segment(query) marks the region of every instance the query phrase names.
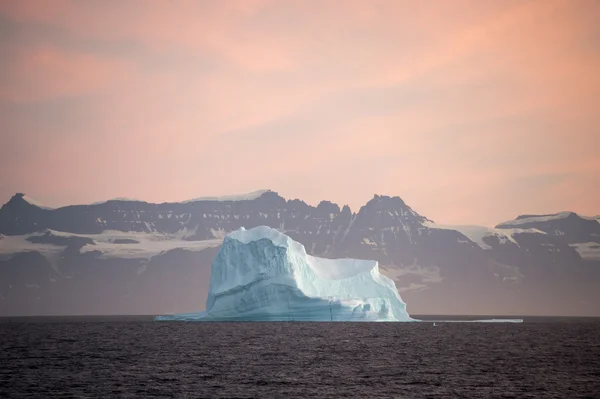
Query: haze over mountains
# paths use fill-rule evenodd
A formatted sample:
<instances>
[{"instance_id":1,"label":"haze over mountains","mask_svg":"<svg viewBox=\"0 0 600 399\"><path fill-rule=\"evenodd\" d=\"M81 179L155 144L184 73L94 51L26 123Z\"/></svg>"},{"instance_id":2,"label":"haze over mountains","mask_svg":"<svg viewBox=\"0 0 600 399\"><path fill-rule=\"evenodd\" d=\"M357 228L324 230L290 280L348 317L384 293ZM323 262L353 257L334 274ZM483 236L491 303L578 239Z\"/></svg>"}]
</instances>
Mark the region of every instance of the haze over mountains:
<instances>
[{"instance_id":1,"label":"haze over mountains","mask_svg":"<svg viewBox=\"0 0 600 399\"><path fill-rule=\"evenodd\" d=\"M327 201L311 206L298 199L286 200L273 191L264 190L241 196L199 198L187 202L155 204L126 199L49 209L22 194L15 194L0 210L0 315L103 314L153 314L178 313L203 309L208 287L211 264L225 235L238 228L265 225L276 228L303 244L311 255L334 258L347 257L378 260L382 272L394 280L411 314L483 314L600 315L600 217L584 217L570 211L551 215L522 215L491 228L476 226L449 226L435 222L416 212L399 197L375 196L357 212Z\"/></svg>"}]
</instances>

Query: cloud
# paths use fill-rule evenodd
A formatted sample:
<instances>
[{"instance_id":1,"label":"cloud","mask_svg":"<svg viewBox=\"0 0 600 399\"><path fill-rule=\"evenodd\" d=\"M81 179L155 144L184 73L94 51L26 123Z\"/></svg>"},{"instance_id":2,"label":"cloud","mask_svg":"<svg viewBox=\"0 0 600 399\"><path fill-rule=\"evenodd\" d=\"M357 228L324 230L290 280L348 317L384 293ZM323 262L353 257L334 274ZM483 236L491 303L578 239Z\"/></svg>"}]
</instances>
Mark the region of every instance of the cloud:
<instances>
[{"instance_id":1,"label":"cloud","mask_svg":"<svg viewBox=\"0 0 600 399\"><path fill-rule=\"evenodd\" d=\"M102 93L122 84L122 80L133 73L133 68L126 61L105 59L89 54L72 54L50 47L18 50L13 53L10 61L3 70L3 87L0 93L0 100L16 102L22 102L43 101L55 98L81 96Z\"/></svg>"},{"instance_id":2,"label":"cloud","mask_svg":"<svg viewBox=\"0 0 600 399\"><path fill-rule=\"evenodd\" d=\"M315 203L326 198L357 208L376 192L399 195L420 212L440 222L493 224L521 213L571 209L584 213L598 213L598 164L600 71L600 6L594 1L529 1L425 3L405 1L325 1L316 6L304 1L134 1L123 3L24 0L0 3L0 55L0 115L6 123L0 155L0 167L7 171L17 160L23 166L3 179L2 199L23 186L35 197L66 203L124 196L160 201L269 188ZM40 178L40 169L56 177L52 180Z\"/></svg>"}]
</instances>

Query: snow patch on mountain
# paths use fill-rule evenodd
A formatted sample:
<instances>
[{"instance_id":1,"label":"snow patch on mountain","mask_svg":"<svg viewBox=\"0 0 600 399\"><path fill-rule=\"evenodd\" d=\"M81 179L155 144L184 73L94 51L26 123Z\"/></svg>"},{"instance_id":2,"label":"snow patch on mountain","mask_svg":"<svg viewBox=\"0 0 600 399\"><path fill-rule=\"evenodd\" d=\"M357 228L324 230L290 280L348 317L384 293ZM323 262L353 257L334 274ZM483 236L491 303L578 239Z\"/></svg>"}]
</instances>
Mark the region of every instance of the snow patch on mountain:
<instances>
[{"instance_id":1,"label":"snow patch on mountain","mask_svg":"<svg viewBox=\"0 0 600 399\"><path fill-rule=\"evenodd\" d=\"M138 199L129 198L125 197L117 197L107 200L106 200L95 202L89 205L99 205L104 204L110 201L118 201L137 202L146 202Z\"/></svg>"},{"instance_id":2,"label":"snow patch on mountain","mask_svg":"<svg viewBox=\"0 0 600 399\"><path fill-rule=\"evenodd\" d=\"M46 230L43 234L49 233L54 236L63 237L79 237L92 239L94 244L87 244L81 247L80 252L84 253L98 250L100 258L149 259L154 256L164 252L179 248L191 251L199 251L221 245L223 238L218 238L199 241L189 241L185 239L191 232L169 235L157 233L139 232L127 232L108 230L98 234L81 234L69 233L52 230ZM33 243L27 240L33 236L41 236L42 232L32 234L11 236L7 236L0 241L0 257L9 258L16 253L35 251L40 253L52 262L56 262L66 247L47 243Z\"/></svg>"},{"instance_id":3,"label":"snow patch on mountain","mask_svg":"<svg viewBox=\"0 0 600 399\"><path fill-rule=\"evenodd\" d=\"M264 189L244 194L240 194L216 196L201 197L174 203L187 203L203 201L240 201L257 199L258 198L265 193L272 191L268 189ZM138 202L148 202L139 199L124 197L117 197L109 199L97 201L89 204L83 204L86 205L100 205L105 204L111 201ZM57 208L44 205L40 202L35 200L32 198L27 196L23 196L23 199L32 205L36 206L43 209L52 210Z\"/></svg>"},{"instance_id":4,"label":"snow patch on mountain","mask_svg":"<svg viewBox=\"0 0 600 399\"><path fill-rule=\"evenodd\" d=\"M534 215L523 217L519 217L519 218L501 223L496 226L498 228L502 228L533 223L542 223L557 220L564 219L572 215L577 215L575 212L560 212L555 214L545 215Z\"/></svg>"},{"instance_id":5,"label":"snow patch on mountain","mask_svg":"<svg viewBox=\"0 0 600 399\"><path fill-rule=\"evenodd\" d=\"M53 268L57 269L57 264L62 253L66 247L57 245L38 243L34 243L27 240L31 236L40 234L29 234L27 235L18 235L4 236L0 241L0 260L8 260L18 253L29 252L38 252L49 261Z\"/></svg>"},{"instance_id":6,"label":"snow patch on mountain","mask_svg":"<svg viewBox=\"0 0 600 399\"><path fill-rule=\"evenodd\" d=\"M80 235L94 240L95 245L88 244L82 247L80 252L100 251L100 258L144 258L148 259L158 254L178 248L193 251L197 251L221 245L223 239L214 239L198 241L189 241L184 239L188 235L168 235L157 233L131 232L111 231L104 231L103 233L95 235ZM115 240L117 241L127 239L138 242L137 243L121 244L115 244Z\"/></svg>"},{"instance_id":7,"label":"snow patch on mountain","mask_svg":"<svg viewBox=\"0 0 600 399\"><path fill-rule=\"evenodd\" d=\"M182 249L192 251L198 251L218 246L222 244L222 239L215 239L199 241L161 240L157 241L150 237L141 238L139 242L125 245L119 245L104 241L96 241L95 245L86 245L80 249L82 253L93 251L100 251L100 258L148 259L161 253L176 249Z\"/></svg>"},{"instance_id":8,"label":"snow patch on mountain","mask_svg":"<svg viewBox=\"0 0 600 399\"><path fill-rule=\"evenodd\" d=\"M264 188L263 190L258 190L250 193L219 196L215 196L201 197L180 202L182 203L186 203L202 201L220 201L218 202L227 201L238 201L253 200L258 198L265 193L272 191Z\"/></svg>"},{"instance_id":9,"label":"snow patch on mountain","mask_svg":"<svg viewBox=\"0 0 600 399\"><path fill-rule=\"evenodd\" d=\"M521 234L525 233L534 234L546 234L538 229L520 229L516 228L512 229L498 228L490 228L482 226L458 225L443 225L427 221L422 224L430 229L454 230L459 232L483 249L491 249L491 246L484 242L484 238L493 236L497 237L502 244L511 243L520 246L513 236L516 234Z\"/></svg>"},{"instance_id":10,"label":"snow patch on mountain","mask_svg":"<svg viewBox=\"0 0 600 399\"><path fill-rule=\"evenodd\" d=\"M55 209L55 208L45 205L42 203L26 195L23 195L23 200L32 205L38 207L42 209L51 210Z\"/></svg>"},{"instance_id":11,"label":"snow patch on mountain","mask_svg":"<svg viewBox=\"0 0 600 399\"><path fill-rule=\"evenodd\" d=\"M588 220L596 221L600 223L600 216L584 216L578 215L579 217L583 219Z\"/></svg>"},{"instance_id":12,"label":"snow patch on mountain","mask_svg":"<svg viewBox=\"0 0 600 399\"><path fill-rule=\"evenodd\" d=\"M593 260L600 261L600 243L596 242L587 242L585 243L581 243L571 244L570 246L576 250L583 259L588 260Z\"/></svg>"}]
</instances>

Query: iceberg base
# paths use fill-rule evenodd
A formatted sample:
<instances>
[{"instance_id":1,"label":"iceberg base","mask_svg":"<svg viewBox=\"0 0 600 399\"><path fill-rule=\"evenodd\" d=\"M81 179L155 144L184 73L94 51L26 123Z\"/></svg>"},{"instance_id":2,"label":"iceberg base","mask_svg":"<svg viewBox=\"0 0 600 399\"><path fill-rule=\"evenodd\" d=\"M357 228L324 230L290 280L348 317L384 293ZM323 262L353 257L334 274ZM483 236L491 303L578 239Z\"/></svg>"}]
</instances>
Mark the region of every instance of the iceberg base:
<instances>
[{"instance_id":1,"label":"iceberg base","mask_svg":"<svg viewBox=\"0 0 600 399\"><path fill-rule=\"evenodd\" d=\"M229 313L221 310L216 314L209 312L188 313L156 316L154 321L304 321L327 322L386 322L409 321L420 321L412 318L397 320L389 310L390 305L386 300L379 298L358 300L354 299L344 300L325 300L317 298L306 298L303 302L281 307L276 305L257 307L244 312L233 308Z\"/></svg>"}]
</instances>

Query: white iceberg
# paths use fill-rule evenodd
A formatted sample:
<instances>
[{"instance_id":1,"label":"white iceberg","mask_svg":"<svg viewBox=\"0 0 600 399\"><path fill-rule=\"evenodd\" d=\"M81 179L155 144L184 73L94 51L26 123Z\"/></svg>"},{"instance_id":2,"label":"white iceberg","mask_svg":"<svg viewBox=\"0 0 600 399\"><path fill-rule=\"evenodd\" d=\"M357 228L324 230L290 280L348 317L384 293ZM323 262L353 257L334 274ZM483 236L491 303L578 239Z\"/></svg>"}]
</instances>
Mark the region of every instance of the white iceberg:
<instances>
[{"instance_id":1,"label":"white iceberg","mask_svg":"<svg viewBox=\"0 0 600 399\"><path fill-rule=\"evenodd\" d=\"M417 321L410 317L394 283L390 278L380 275L377 261L349 259L326 259L314 257L307 254L303 245L274 229L264 226L260 226L249 230L242 228L226 235L220 251L212 265L209 291L204 312L162 316L157 316L155 320L212 321Z\"/></svg>"}]
</instances>

